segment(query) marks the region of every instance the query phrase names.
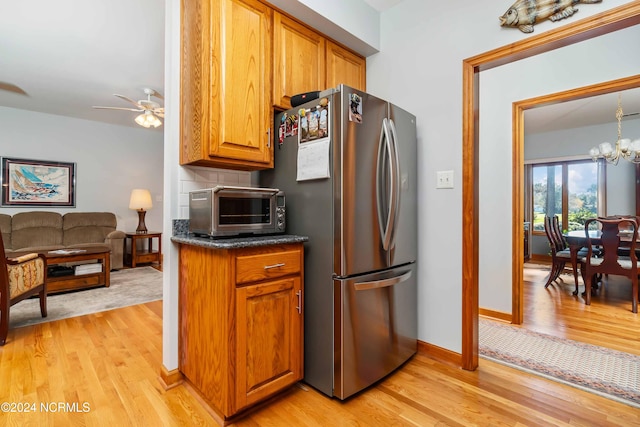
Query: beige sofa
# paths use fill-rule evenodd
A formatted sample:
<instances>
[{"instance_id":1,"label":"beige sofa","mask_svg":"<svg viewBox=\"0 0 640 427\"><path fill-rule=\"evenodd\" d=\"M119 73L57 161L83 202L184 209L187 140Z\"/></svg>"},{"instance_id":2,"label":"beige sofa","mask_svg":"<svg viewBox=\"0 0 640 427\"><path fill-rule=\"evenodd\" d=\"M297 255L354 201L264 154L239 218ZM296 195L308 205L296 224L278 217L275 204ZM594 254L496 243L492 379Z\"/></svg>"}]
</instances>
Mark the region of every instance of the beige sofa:
<instances>
[{"instance_id":1,"label":"beige sofa","mask_svg":"<svg viewBox=\"0 0 640 427\"><path fill-rule=\"evenodd\" d=\"M59 213L40 211L20 212L13 215L0 214L0 227L7 256L12 252L23 251L41 252L64 248L84 248L94 246L108 246L111 250L110 263L111 269L121 269L123 265L123 257L125 233L116 229L117 223L115 214L107 212L71 212L63 215Z\"/></svg>"}]
</instances>

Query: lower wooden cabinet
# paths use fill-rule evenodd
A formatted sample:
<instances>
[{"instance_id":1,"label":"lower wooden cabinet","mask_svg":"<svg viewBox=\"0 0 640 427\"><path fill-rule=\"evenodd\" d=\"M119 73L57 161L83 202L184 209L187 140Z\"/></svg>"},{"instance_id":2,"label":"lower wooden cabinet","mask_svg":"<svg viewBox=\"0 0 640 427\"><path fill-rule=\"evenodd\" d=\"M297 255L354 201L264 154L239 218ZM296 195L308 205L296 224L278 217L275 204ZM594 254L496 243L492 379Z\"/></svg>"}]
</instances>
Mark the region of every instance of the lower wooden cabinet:
<instances>
[{"instance_id":1,"label":"lower wooden cabinet","mask_svg":"<svg viewBox=\"0 0 640 427\"><path fill-rule=\"evenodd\" d=\"M214 249L182 244L180 248L180 347L179 370L224 423L245 410L303 379L303 245L299 243L253 248L230 249Z\"/></svg>"}]
</instances>

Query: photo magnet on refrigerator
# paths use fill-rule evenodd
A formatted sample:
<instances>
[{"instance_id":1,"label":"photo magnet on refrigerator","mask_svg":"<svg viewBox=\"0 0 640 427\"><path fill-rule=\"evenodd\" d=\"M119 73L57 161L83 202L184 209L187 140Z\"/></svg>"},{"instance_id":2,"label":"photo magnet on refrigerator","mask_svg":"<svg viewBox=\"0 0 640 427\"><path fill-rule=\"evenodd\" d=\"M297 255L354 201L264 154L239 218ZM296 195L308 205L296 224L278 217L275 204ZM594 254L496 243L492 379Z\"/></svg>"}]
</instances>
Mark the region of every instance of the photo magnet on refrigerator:
<instances>
[{"instance_id":1,"label":"photo magnet on refrigerator","mask_svg":"<svg viewBox=\"0 0 640 427\"><path fill-rule=\"evenodd\" d=\"M349 110L349 121L358 123L362 123L362 98L357 94L351 94L349 96L350 103Z\"/></svg>"}]
</instances>

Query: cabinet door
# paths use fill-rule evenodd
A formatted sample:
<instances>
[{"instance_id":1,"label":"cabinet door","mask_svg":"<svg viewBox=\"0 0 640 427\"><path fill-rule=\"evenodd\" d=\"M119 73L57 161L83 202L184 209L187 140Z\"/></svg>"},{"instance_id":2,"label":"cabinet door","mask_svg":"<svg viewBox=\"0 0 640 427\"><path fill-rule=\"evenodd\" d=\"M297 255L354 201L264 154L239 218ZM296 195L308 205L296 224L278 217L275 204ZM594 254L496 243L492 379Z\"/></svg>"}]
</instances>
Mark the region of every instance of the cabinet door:
<instances>
[{"instance_id":1,"label":"cabinet door","mask_svg":"<svg viewBox=\"0 0 640 427\"><path fill-rule=\"evenodd\" d=\"M274 16L274 69L273 100L276 106L286 109L291 108L290 100L291 96L306 92L326 89L325 84L325 39L319 34L283 15L276 12Z\"/></svg>"},{"instance_id":2,"label":"cabinet door","mask_svg":"<svg viewBox=\"0 0 640 427\"><path fill-rule=\"evenodd\" d=\"M225 45L213 53L212 72L215 72L216 64L222 64L222 71L212 82L212 97L218 100L211 115L219 119L211 123L211 155L234 159L271 163L271 145L270 141L271 113L270 85L271 81L271 28L272 10L263 3L253 0L223 0L224 5L221 11L221 37Z\"/></svg>"},{"instance_id":3,"label":"cabinet door","mask_svg":"<svg viewBox=\"0 0 640 427\"><path fill-rule=\"evenodd\" d=\"M336 44L328 41L327 44L327 87L336 87L340 84L345 84L359 90L366 91L366 61L363 57L359 56Z\"/></svg>"},{"instance_id":4,"label":"cabinet door","mask_svg":"<svg viewBox=\"0 0 640 427\"><path fill-rule=\"evenodd\" d=\"M271 136L272 109L271 92L272 64L271 58L272 10L266 5L256 0L182 0L182 77L181 164L191 164L249 170L263 169L273 167Z\"/></svg>"},{"instance_id":5,"label":"cabinet door","mask_svg":"<svg viewBox=\"0 0 640 427\"><path fill-rule=\"evenodd\" d=\"M236 288L236 299L237 331L236 409L239 410L263 399L302 379L303 375L303 352L302 303L303 299L300 276L294 276L259 284Z\"/></svg>"}]
</instances>

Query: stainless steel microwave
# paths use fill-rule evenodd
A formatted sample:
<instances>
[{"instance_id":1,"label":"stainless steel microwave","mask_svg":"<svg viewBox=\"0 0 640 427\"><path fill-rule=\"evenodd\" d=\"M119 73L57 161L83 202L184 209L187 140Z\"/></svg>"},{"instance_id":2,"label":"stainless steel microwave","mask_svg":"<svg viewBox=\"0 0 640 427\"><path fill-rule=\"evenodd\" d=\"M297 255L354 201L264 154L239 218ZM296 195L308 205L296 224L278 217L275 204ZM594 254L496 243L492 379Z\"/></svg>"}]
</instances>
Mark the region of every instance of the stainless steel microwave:
<instances>
[{"instance_id":1,"label":"stainless steel microwave","mask_svg":"<svg viewBox=\"0 0 640 427\"><path fill-rule=\"evenodd\" d=\"M220 185L213 188L191 191L189 195L189 232L198 235L204 235L214 237L234 236L256 234L272 234L285 232L285 197L284 192L271 188L226 186Z\"/></svg>"}]
</instances>

